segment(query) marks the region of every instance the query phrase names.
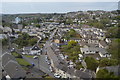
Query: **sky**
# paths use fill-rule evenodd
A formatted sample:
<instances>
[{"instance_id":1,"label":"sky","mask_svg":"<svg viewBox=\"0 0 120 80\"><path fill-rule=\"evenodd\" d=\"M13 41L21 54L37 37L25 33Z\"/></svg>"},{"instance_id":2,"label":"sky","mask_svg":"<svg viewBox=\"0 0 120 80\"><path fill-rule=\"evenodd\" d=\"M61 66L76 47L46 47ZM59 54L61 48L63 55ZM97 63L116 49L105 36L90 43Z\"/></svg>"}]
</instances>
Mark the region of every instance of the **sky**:
<instances>
[{"instance_id":1,"label":"sky","mask_svg":"<svg viewBox=\"0 0 120 80\"><path fill-rule=\"evenodd\" d=\"M3 2L116 2L120 1L120 0L0 0Z\"/></svg>"},{"instance_id":2,"label":"sky","mask_svg":"<svg viewBox=\"0 0 120 80\"><path fill-rule=\"evenodd\" d=\"M117 10L118 6L117 2L119 1L117 0L68 0L70 1L66 0L33 0L35 1L31 0L2 0L2 4L1 2L2 5L0 5L0 13L8 14L12 14L27 13L63 13L75 11L79 11L94 10L104 10L106 11ZM76 2L77 1L79 2Z\"/></svg>"}]
</instances>

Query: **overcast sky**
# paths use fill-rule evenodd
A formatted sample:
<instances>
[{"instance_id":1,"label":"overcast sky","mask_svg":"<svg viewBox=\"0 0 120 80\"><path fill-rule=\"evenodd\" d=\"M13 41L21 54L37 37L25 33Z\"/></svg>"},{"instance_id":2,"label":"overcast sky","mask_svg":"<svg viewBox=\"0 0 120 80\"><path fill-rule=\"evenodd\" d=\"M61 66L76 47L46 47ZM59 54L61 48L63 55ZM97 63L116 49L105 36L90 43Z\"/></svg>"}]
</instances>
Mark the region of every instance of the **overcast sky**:
<instances>
[{"instance_id":1,"label":"overcast sky","mask_svg":"<svg viewBox=\"0 0 120 80\"><path fill-rule=\"evenodd\" d=\"M120 1L120 0L0 0L3 2L116 2Z\"/></svg>"},{"instance_id":2,"label":"overcast sky","mask_svg":"<svg viewBox=\"0 0 120 80\"><path fill-rule=\"evenodd\" d=\"M12 14L17 13L26 13L33 12L37 13L41 12L45 13L48 12L52 13L50 12L64 12L75 11L84 10L82 11L87 10L109 10L107 11L112 10L117 10L118 6L117 7L117 2L119 2L119 0L1 0L0 1L0 13L12 13L10 14L14 13ZM81 3L72 3L75 2L112 2L108 4L109 3L105 4L107 3L83 3L85 4ZM40 3L42 2L66 2L64 3ZM16 3L17 2L32 2L30 3ZM65 3L67 2L72 2L70 3ZM15 3L11 3L11 2L15 2ZM3 2L2 4L1 1ZM35 2L37 3L32 3ZM116 3L111 3L114 2Z\"/></svg>"}]
</instances>

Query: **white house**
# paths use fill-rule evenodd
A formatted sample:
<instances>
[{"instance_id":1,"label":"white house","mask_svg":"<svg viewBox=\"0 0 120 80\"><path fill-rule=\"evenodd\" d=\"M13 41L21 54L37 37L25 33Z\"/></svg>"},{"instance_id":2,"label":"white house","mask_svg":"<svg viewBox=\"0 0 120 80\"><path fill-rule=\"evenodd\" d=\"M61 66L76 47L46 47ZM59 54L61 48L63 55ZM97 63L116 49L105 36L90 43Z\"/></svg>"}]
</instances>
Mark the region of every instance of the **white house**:
<instances>
[{"instance_id":1,"label":"white house","mask_svg":"<svg viewBox=\"0 0 120 80\"><path fill-rule=\"evenodd\" d=\"M23 50L23 54L34 55L41 55L41 50L37 44L32 47L24 47Z\"/></svg>"}]
</instances>

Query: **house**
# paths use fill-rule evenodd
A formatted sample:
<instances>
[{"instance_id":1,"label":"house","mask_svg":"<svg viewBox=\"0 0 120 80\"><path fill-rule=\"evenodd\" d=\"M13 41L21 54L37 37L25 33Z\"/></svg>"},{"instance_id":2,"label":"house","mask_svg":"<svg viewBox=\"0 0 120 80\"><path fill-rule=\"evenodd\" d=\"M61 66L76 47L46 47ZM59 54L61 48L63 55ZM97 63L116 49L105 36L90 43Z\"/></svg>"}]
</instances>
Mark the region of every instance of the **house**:
<instances>
[{"instance_id":1,"label":"house","mask_svg":"<svg viewBox=\"0 0 120 80\"><path fill-rule=\"evenodd\" d=\"M23 51L22 54L30 54L30 49L33 47L29 46L31 47L23 47Z\"/></svg>"},{"instance_id":2,"label":"house","mask_svg":"<svg viewBox=\"0 0 120 80\"><path fill-rule=\"evenodd\" d=\"M93 48L89 47L87 48L80 48L81 52L84 54L98 54L99 52L100 51L96 48Z\"/></svg>"},{"instance_id":3,"label":"house","mask_svg":"<svg viewBox=\"0 0 120 80\"><path fill-rule=\"evenodd\" d=\"M87 47L85 48L80 48L80 49L82 53L87 55L92 54L99 54L101 58L102 57L111 57L111 55L103 48L97 48Z\"/></svg>"},{"instance_id":4,"label":"house","mask_svg":"<svg viewBox=\"0 0 120 80\"><path fill-rule=\"evenodd\" d=\"M22 29L22 33L28 33L28 30L26 29Z\"/></svg>"},{"instance_id":5,"label":"house","mask_svg":"<svg viewBox=\"0 0 120 80\"><path fill-rule=\"evenodd\" d=\"M107 38L105 39L106 43L111 43L113 41L109 38Z\"/></svg>"},{"instance_id":6,"label":"house","mask_svg":"<svg viewBox=\"0 0 120 80\"><path fill-rule=\"evenodd\" d=\"M3 73L8 75L3 75L7 77L9 76L9 78L25 78L26 74L25 70L23 70L23 68L18 64L13 56L9 53L6 53L2 54L2 65L4 72Z\"/></svg>"},{"instance_id":7,"label":"house","mask_svg":"<svg viewBox=\"0 0 120 80\"><path fill-rule=\"evenodd\" d=\"M108 46L107 43L103 40L102 39L99 43L99 47L101 48L105 48L105 50Z\"/></svg>"},{"instance_id":8,"label":"house","mask_svg":"<svg viewBox=\"0 0 120 80\"><path fill-rule=\"evenodd\" d=\"M113 72L115 74L113 75L119 76L120 74L120 66L118 65L114 66L111 66L101 67L98 69L106 69L110 72Z\"/></svg>"},{"instance_id":9,"label":"house","mask_svg":"<svg viewBox=\"0 0 120 80\"><path fill-rule=\"evenodd\" d=\"M26 77L26 73L24 69L23 71L23 69L16 61L10 60L10 62L9 60L5 66L4 65L4 70L7 74L7 76L8 74L10 78L13 78L22 79Z\"/></svg>"},{"instance_id":10,"label":"house","mask_svg":"<svg viewBox=\"0 0 120 80\"><path fill-rule=\"evenodd\" d=\"M61 78L69 78L70 76L67 72L68 69L67 66L63 65L64 64L59 64L57 67L56 65L55 72L61 76Z\"/></svg>"},{"instance_id":11,"label":"house","mask_svg":"<svg viewBox=\"0 0 120 80\"><path fill-rule=\"evenodd\" d=\"M0 39L8 38L6 37L8 36L4 34L0 34Z\"/></svg>"},{"instance_id":12,"label":"house","mask_svg":"<svg viewBox=\"0 0 120 80\"><path fill-rule=\"evenodd\" d=\"M15 58L9 53L5 53L3 54L2 55L2 66L5 67L5 65L6 65L8 61L12 60L15 61Z\"/></svg>"},{"instance_id":13,"label":"house","mask_svg":"<svg viewBox=\"0 0 120 80\"><path fill-rule=\"evenodd\" d=\"M30 54L34 55L35 54L40 55L41 54L41 50L37 44L33 46L30 50Z\"/></svg>"},{"instance_id":14,"label":"house","mask_svg":"<svg viewBox=\"0 0 120 80\"><path fill-rule=\"evenodd\" d=\"M41 51L42 51L36 43L33 47L24 47L23 49L23 53L22 54L35 55L41 55Z\"/></svg>"},{"instance_id":15,"label":"house","mask_svg":"<svg viewBox=\"0 0 120 80\"><path fill-rule=\"evenodd\" d=\"M11 34L12 30L10 27L4 27L3 32L5 33L10 32Z\"/></svg>"},{"instance_id":16,"label":"house","mask_svg":"<svg viewBox=\"0 0 120 80\"><path fill-rule=\"evenodd\" d=\"M60 39L54 39L55 44L56 43L60 43Z\"/></svg>"},{"instance_id":17,"label":"house","mask_svg":"<svg viewBox=\"0 0 120 80\"><path fill-rule=\"evenodd\" d=\"M100 57L111 57L111 55L103 48L97 48L99 49L99 53Z\"/></svg>"},{"instance_id":18,"label":"house","mask_svg":"<svg viewBox=\"0 0 120 80\"><path fill-rule=\"evenodd\" d=\"M19 24L17 25L18 29L23 29L23 25L21 24Z\"/></svg>"}]
</instances>

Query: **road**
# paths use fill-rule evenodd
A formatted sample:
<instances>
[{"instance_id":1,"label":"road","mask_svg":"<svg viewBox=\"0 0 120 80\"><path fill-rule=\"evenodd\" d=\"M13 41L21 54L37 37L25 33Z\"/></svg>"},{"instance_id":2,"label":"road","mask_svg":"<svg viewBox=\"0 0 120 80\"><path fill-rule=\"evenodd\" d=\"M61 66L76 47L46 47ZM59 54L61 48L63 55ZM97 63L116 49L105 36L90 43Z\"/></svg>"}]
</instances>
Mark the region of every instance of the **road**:
<instances>
[{"instance_id":1,"label":"road","mask_svg":"<svg viewBox=\"0 0 120 80\"><path fill-rule=\"evenodd\" d=\"M54 74L49 70L49 66L45 60L45 55L42 55L37 59L30 58L23 56L24 59L30 63L34 63L36 68L39 69L45 73L51 76L52 77L54 77ZM38 62L39 59L39 64Z\"/></svg>"}]
</instances>

